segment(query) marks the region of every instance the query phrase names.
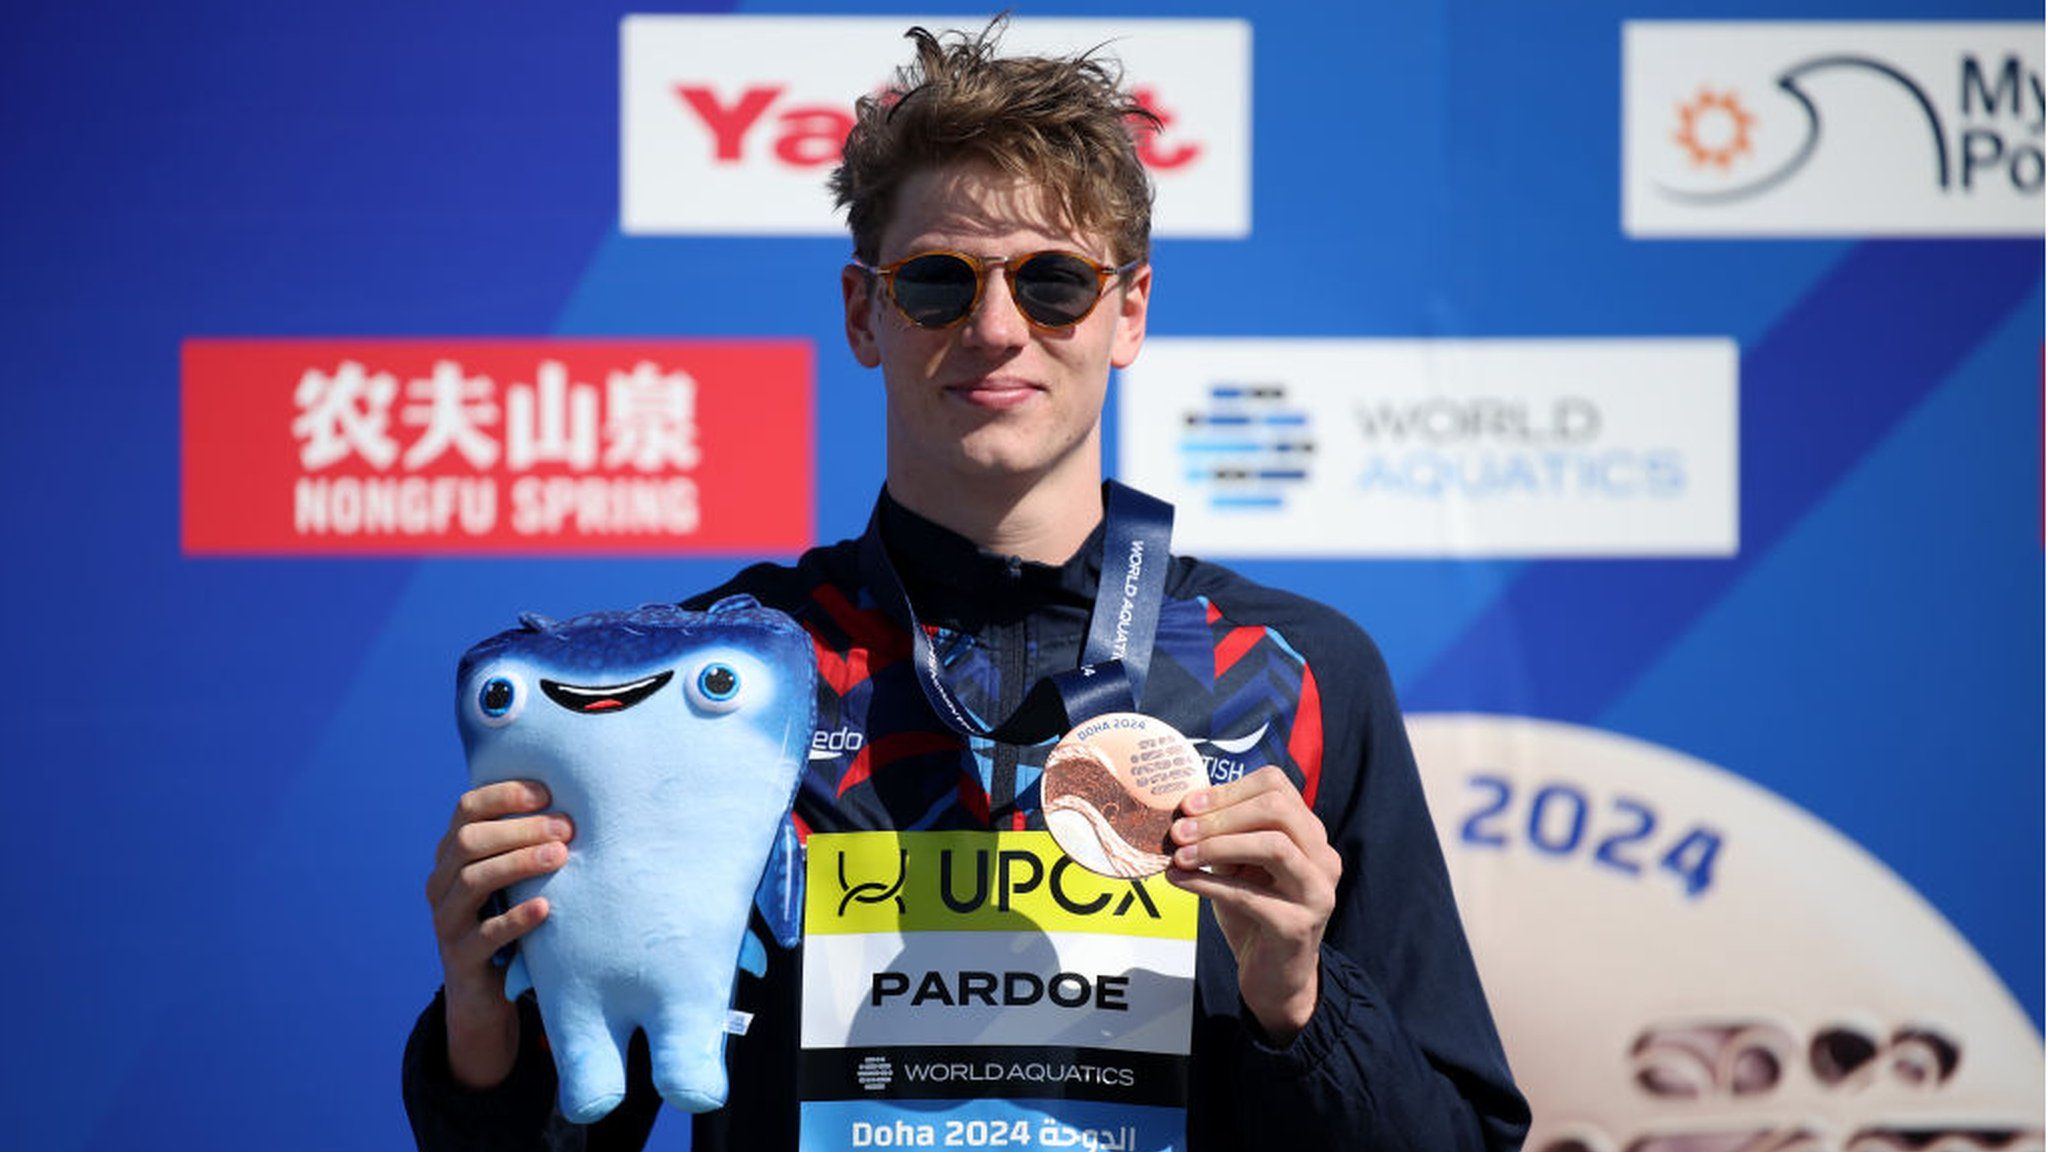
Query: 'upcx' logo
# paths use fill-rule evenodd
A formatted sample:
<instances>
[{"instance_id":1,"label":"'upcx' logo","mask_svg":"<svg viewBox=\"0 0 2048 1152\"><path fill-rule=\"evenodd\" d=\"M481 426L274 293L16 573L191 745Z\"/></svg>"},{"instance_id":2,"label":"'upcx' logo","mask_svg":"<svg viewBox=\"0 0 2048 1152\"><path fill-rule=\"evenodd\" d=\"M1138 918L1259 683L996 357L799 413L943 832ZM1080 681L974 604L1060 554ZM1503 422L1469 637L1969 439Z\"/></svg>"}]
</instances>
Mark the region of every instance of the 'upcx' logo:
<instances>
[{"instance_id":1,"label":"'upcx' logo","mask_svg":"<svg viewBox=\"0 0 2048 1152\"><path fill-rule=\"evenodd\" d=\"M1011 912L1018 899L1042 889L1064 912L1083 917L1104 912L1120 918L1139 906L1150 919L1159 920L1162 913L1139 881L1110 881L1076 865L1072 858L1062 855L1048 867L1042 858L1029 851L1005 849L993 853L981 848L971 853L971 863L962 863L953 849L945 849L938 854L939 896L952 912L965 915L989 906L1000 912ZM1125 888L1120 900L1106 889L1121 885Z\"/></svg>"}]
</instances>

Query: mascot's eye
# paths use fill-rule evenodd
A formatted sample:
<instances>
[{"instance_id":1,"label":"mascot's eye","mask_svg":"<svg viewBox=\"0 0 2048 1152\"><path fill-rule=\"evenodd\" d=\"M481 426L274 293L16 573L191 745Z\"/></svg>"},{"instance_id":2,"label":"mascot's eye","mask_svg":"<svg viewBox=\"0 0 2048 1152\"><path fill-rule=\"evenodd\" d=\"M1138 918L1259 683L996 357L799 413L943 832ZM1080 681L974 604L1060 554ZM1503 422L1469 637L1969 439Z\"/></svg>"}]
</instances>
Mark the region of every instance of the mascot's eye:
<instances>
[{"instance_id":1,"label":"mascot's eye","mask_svg":"<svg viewBox=\"0 0 2048 1152\"><path fill-rule=\"evenodd\" d=\"M490 679L483 687L480 698L480 705L486 714L493 717L500 717L510 710L514 696L513 686L510 681L502 677Z\"/></svg>"},{"instance_id":2,"label":"mascot's eye","mask_svg":"<svg viewBox=\"0 0 2048 1152\"><path fill-rule=\"evenodd\" d=\"M516 717L523 707L523 697L516 682L508 676L499 675L490 677L482 683L477 692L476 703L481 720L487 725L500 726L509 723Z\"/></svg>"},{"instance_id":3,"label":"mascot's eye","mask_svg":"<svg viewBox=\"0 0 2048 1152\"><path fill-rule=\"evenodd\" d=\"M707 667L700 672L698 679L699 688L707 699L721 702L732 698L738 690L738 676L729 666L722 664L714 664Z\"/></svg>"},{"instance_id":4,"label":"mascot's eye","mask_svg":"<svg viewBox=\"0 0 2048 1152\"><path fill-rule=\"evenodd\" d=\"M717 712L731 711L739 705L740 678L737 671L728 664L715 662L705 665L690 683L692 701L701 709Z\"/></svg>"}]
</instances>

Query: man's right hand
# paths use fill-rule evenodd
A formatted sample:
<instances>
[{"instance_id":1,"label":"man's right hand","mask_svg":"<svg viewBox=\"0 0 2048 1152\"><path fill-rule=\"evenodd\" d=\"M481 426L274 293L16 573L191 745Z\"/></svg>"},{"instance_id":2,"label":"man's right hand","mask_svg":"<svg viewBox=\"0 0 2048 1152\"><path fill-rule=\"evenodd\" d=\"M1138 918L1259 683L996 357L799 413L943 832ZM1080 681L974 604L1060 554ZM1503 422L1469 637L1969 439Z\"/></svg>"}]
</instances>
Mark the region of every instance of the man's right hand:
<instances>
[{"instance_id":1,"label":"man's right hand","mask_svg":"<svg viewBox=\"0 0 2048 1152\"><path fill-rule=\"evenodd\" d=\"M492 964L493 954L538 926L549 913L545 898L536 896L488 918L480 915L491 895L517 881L553 872L564 864L574 828L563 814L533 815L552 802L546 788L533 781L507 781L464 792L437 847L435 864L426 884L443 971L450 1071L458 1083L480 1090L496 1086L511 1072L519 1049L519 1025L516 1007L504 998L504 972Z\"/></svg>"}]
</instances>

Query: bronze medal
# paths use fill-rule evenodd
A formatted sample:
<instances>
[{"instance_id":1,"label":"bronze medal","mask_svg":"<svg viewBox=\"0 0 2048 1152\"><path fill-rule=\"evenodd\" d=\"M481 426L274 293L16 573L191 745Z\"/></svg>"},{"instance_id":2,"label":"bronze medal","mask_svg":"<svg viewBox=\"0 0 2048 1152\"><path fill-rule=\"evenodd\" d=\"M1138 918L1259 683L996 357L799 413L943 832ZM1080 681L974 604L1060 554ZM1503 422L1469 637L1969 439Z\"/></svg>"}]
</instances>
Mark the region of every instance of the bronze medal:
<instances>
[{"instance_id":1,"label":"bronze medal","mask_svg":"<svg viewBox=\"0 0 2048 1152\"><path fill-rule=\"evenodd\" d=\"M1093 872L1110 877L1141 878L1166 870L1174 847L1168 836L1182 798L1190 791L1208 784L1205 766L1191 742L1168 723L1141 714L1123 712L1096 716L1074 728L1047 756L1042 784L1043 810L1048 829L1066 855Z\"/></svg>"}]
</instances>

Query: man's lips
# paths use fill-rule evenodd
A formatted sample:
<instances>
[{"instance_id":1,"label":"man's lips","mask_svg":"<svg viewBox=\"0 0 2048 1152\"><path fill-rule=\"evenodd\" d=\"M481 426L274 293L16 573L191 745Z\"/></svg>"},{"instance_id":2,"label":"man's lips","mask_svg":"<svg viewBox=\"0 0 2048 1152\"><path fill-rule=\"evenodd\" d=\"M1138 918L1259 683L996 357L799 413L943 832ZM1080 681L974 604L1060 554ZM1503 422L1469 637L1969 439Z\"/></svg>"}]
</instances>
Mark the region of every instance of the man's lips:
<instances>
[{"instance_id":1,"label":"man's lips","mask_svg":"<svg viewBox=\"0 0 2048 1152\"><path fill-rule=\"evenodd\" d=\"M946 386L945 392L956 399L978 407L993 409L1009 409L1028 402L1043 390L1032 382L1013 378L986 378Z\"/></svg>"}]
</instances>

